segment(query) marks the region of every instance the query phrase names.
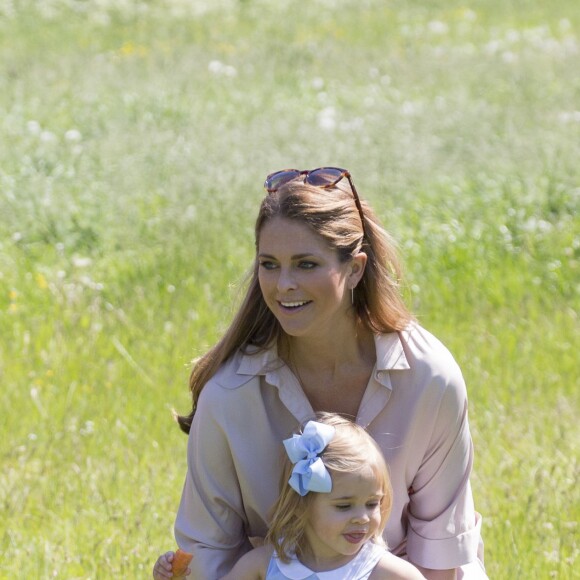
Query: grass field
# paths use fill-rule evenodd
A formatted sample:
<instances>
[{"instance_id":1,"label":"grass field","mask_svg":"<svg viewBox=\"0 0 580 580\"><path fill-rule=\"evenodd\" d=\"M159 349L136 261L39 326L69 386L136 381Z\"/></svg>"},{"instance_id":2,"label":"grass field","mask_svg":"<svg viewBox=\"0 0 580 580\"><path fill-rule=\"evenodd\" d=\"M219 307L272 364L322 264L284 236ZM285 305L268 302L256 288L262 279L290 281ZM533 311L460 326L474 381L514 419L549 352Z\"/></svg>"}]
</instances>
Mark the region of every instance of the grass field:
<instances>
[{"instance_id":1,"label":"grass field","mask_svg":"<svg viewBox=\"0 0 580 580\"><path fill-rule=\"evenodd\" d=\"M576 0L445 0L310 0L147 0L0 0L0 406L0 578L148 578L158 553L173 548L172 526L184 476L186 439L172 422L171 408L188 411L188 362L214 342L227 322L253 251L252 228L266 173L280 168L337 165L350 169L361 194L372 203L399 242L407 269L405 295L421 322L449 346L464 371L470 395L470 419L477 452L473 484L478 511L483 512L487 570L492 579L580 578L579 394L580 304L580 6Z\"/></svg>"}]
</instances>

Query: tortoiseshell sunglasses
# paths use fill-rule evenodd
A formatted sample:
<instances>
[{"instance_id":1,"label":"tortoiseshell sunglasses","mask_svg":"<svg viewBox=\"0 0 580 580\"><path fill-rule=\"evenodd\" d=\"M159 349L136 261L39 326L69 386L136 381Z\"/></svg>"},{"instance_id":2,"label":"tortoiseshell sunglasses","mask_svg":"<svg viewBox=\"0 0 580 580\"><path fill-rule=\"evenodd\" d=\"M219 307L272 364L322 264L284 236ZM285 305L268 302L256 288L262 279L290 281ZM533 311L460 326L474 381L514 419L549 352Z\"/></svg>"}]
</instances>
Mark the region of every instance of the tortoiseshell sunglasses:
<instances>
[{"instance_id":1,"label":"tortoiseshell sunglasses","mask_svg":"<svg viewBox=\"0 0 580 580\"><path fill-rule=\"evenodd\" d=\"M347 170L335 167L322 167L310 170L285 169L269 174L266 179L264 185L265 190L269 193L274 193L283 185L303 175L305 183L325 189L332 188L345 177L347 178L354 198L355 204L359 213L362 225L363 232L363 236L366 237L364 214L357 191L352 180L350 172Z\"/></svg>"}]
</instances>

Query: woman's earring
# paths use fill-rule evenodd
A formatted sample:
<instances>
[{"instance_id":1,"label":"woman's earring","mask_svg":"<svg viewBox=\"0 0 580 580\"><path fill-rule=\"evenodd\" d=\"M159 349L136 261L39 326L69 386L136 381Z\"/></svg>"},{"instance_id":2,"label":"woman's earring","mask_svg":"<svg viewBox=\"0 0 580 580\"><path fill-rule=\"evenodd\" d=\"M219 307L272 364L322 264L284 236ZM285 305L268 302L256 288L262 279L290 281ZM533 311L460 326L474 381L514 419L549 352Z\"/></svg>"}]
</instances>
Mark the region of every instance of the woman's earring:
<instances>
[{"instance_id":1,"label":"woman's earring","mask_svg":"<svg viewBox=\"0 0 580 580\"><path fill-rule=\"evenodd\" d=\"M351 288L351 305L354 305L354 288L355 287Z\"/></svg>"}]
</instances>

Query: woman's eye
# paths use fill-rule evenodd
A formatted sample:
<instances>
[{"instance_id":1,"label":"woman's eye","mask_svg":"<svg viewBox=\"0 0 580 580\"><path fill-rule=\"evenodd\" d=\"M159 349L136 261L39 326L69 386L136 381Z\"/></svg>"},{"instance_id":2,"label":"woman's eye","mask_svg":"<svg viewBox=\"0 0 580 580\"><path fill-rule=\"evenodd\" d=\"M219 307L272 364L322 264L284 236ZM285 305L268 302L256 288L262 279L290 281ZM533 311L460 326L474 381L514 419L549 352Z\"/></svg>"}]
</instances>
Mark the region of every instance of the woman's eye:
<instances>
[{"instance_id":1,"label":"woman's eye","mask_svg":"<svg viewBox=\"0 0 580 580\"><path fill-rule=\"evenodd\" d=\"M271 270L275 268L276 267L275 263L270 261L264 260L265 261L260 261L259 264L260 267L266 270Z\"/></svg>"},{"instance_id":2,"label":"woman's eye","mask_svg":"<svg viewBox=\"0 0 580 580\"><path fill-rule=\"evenodd\" d=\"M299 263L299 267L302 269L312 269L316 267L318 265L317 264L311 261L303 261Z\"/></svg>"}]
</instances>

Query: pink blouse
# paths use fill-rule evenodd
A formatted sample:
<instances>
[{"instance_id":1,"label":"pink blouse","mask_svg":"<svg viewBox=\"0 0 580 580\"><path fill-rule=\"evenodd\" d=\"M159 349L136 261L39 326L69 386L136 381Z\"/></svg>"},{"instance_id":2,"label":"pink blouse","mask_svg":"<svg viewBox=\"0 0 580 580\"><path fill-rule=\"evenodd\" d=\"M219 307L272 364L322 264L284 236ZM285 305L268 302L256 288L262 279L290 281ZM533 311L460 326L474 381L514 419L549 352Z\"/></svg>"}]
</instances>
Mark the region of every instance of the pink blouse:
<instances>
[{"instance_id":1,"label":"pink blouse","mask_svg":"<svg viewBox=\"0 0 580 580\"><path fill-rule=\"evenodd\" d=\"M375 336L376 364L361 402L356 421L368 430L380 446L389 465L394 494L393 508L384 536L392 552L426 568L447 569L477 562L480 539L481 517L475 513L469 479L473 458L473 448L469 430L466 389L460 369L447 349L432 335L414 323L406 331ZM275 348L253 354L238 353L219 370L202 391L188 440L188 468L175 526L176 541L181 548L194 553L191 578L215 580L226 574L241 555L251 548L248 537L266 535L268 523L268 513L277 496L281 467L282 440L290 436L300 423L312 417L313 410L294 375L278 356Z\"/></svg>"}]
</instances>

